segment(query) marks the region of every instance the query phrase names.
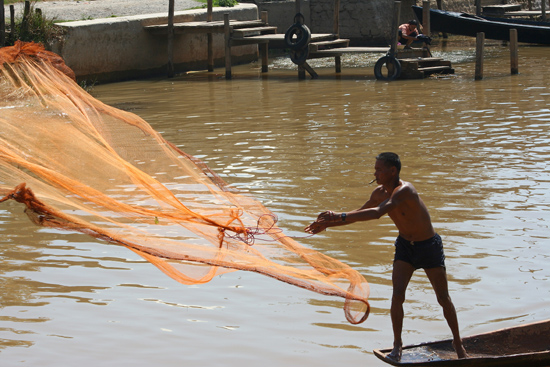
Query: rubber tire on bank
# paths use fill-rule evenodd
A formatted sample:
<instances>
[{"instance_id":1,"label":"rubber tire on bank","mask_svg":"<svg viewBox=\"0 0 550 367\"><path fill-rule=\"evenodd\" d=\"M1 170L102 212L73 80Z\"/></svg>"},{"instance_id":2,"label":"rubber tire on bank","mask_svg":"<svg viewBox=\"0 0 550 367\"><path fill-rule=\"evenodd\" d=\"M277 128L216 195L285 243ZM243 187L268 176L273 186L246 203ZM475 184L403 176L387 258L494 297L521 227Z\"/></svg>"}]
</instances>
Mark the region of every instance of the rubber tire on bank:
<instances>
[{"instance_id":1,"label":"rubber tire on bank","mask_svg":"<svg viewBox=\"0 0 550 367\"><path fill-rule=\"evenodd\" d=\"M307 46L311 39L311 33L309 29L306 25L295 23L285 32L284 40L287 47L293 50L299 50ZM298 37L294 40L293 38L294 36Z\"/></svg>"},{"instance_id":2,"label":"rubber tire on bank","mask_svg":"<svg viewBox=\"0 0 550 367\"><path fill-rule=\"evenodd\" d=\"M402 68L400 62L396 58L392 56L387 55L380 58L376 63L374 69L374 73L377 80L391 81L396 79L400 76ZM385 66L389 70L387 75L382 74L382 68Z\"/></svg>"},{"instance_id":3,"label":"rubber tire on bank","mask_svg":"<svg viewBox=\"0 0 550 367\"><path fill-rule=\"evenodd\" d=\"M304 48L299 50L294 50L290 51L290 57L292 62L298 65L305 63L309 55L309 51L307 47Z\"/></svg>"}]
</instances>

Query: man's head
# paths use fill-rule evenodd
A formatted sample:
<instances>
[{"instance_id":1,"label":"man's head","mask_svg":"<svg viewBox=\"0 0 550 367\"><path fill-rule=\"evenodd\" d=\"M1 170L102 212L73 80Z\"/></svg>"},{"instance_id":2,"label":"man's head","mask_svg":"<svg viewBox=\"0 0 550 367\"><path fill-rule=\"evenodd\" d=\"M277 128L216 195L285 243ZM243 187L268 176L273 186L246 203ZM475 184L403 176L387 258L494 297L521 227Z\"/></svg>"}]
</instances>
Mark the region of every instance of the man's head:
<instances>
[{"instance_id":1,"label":"man's head","mask_svg":"<svg viewBox=\"0 0 550 367\"><path fill-rule=\"evenodd\" d=\"M390 167L395 167L397 171L398 176L399 175L401 168L401 164L399 156L395 153L390 152L386 152L379 154L375 159L383 162L385 166Z\"/></svg>"},{"instance_id":2,"label":"man's head","mask_svg":"<svg viewBox=\"0 0 550 367\"><path fill-rule=\"evenodd\" d=\"M413 29L417 28L418 26L418 21L413 19L408 22L410 28Z\"/></svg>"}]
</instances>

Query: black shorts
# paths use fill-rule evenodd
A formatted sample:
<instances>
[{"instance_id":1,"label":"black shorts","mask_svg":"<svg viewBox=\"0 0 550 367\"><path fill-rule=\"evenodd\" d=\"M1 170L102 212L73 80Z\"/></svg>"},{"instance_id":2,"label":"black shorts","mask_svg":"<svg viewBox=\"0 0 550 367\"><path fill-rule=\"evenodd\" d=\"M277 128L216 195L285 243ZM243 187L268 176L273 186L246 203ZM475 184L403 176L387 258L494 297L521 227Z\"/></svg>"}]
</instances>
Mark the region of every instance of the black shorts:
<instances>
[{"instance_id":1,"label":"black shorts","mask_svg":"<svg viewBox=\"0 0 550 367\"><path fill-rule=\"evenodd\" d=\"M441 238L437 233L432 238L422 241L417 241L413 242L406 240L400 236L396 239L395 246L395 254L394 261L401 260L410 264L417 269L423 268L426 269L440 267L445 267L445 257Z\"/></svg>"},{"instance_id":2,"label":"black shorts","mask_svg":"<svg viewBox=\"0 0 550 367\"><path fill-rule=\"evenodd\" d=\"M408 41L407 39L403 38L403 34L402 31L399 31L398 34L398 42L402 44L406 44ZM408 35L412 37L417 37L418 35L418 33L416 32L412 32Z\"/></svg>"}]
</instances>

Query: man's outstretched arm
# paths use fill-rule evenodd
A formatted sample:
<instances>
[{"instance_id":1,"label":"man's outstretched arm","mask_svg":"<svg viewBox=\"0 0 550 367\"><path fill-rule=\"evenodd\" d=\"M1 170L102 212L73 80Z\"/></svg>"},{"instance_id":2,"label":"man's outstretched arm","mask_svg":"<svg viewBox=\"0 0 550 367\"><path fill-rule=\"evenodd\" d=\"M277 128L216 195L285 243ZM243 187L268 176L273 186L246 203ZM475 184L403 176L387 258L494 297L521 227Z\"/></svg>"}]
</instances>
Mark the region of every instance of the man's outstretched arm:
<instances>
[{"instance_id":1,"label":"man's outstretched arm","mask_svg":"<svg viewBox=\"0 0 550 367\"><path fill-rule=\"evenodd\" d=\"M336 213L332 211L327 211L320 213L316 220L304 229L307 232L313 234L319 233L329 227L341 226L356 222L378 219L389 212L396 208L402 200L404 200L407 190L399 189L394 192L390 198L380 202L376 198L375 191L367 203L360 208L346 213ZM379 205L372 205L376 203Z\"/></svg>"}]
</instances>

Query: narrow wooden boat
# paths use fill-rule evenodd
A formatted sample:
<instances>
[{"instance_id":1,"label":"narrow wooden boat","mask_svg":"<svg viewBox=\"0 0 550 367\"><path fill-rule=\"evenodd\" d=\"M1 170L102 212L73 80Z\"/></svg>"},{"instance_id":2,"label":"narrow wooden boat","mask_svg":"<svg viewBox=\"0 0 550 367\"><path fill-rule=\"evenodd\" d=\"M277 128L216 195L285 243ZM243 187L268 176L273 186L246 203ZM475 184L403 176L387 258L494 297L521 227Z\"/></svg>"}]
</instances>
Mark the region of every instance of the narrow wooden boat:
<instances>
[{"instance_id":1,"label":"narrow wooden boat","mask_svg":"<svg viewBox=\"0 0 550 367\"><path fill-rule=\"evenodd\" d=\"M397 362L386 357L391 352L391 348L378 350L374 350L374 354L380 359L389 364L396 366L413 366L417 367L424 366L434 367L439 366L481 366L485 367L498 366L516 366L521 367L550 366L550 320L537 322L499 330L463 338L463 342L469 358L458 359L452 345L452 340L446 340L419 344L404 347L401 360Z\"/></svg>"},{"instance_id":2,"label":"narrow wooden boat","mask_svg":"<svg viewBox=\"0 0 550 367\"><path fill-rule=\"evenodd\" d=\"M546 22L540 22L516 20L501 18L497 18L481 17L466 13L453 12L434 9L430 9L430 26L432 31L444 32L457 35L476 37L477 33L481 32L485 32L485 38L498 40L509 41L510 29L517 29L518 37L518 42L540 44L550 44L550 23ZM412 6L414 13L421 23L422 21L422 7Z\"/></svg>"}]
</instances>

